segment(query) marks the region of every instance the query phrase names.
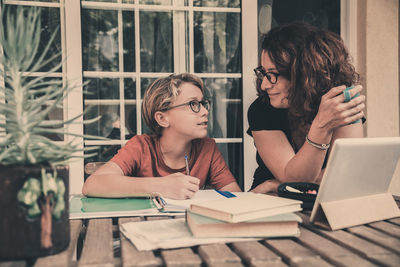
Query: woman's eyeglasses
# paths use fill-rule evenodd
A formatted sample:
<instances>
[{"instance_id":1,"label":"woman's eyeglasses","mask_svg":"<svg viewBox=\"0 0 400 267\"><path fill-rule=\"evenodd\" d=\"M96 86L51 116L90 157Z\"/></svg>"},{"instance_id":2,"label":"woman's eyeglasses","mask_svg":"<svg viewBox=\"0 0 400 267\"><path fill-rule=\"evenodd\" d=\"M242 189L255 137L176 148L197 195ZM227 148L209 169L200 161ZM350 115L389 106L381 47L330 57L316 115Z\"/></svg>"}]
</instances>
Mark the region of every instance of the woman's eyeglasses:
<instances>
[{"instance_id":1,"label":"woman's eyeglasses","mask_svg":"<svg viewBox=\"0 0 400 267\"><path fill-rule=\"evenodd\" d=\"M271 84L276 84L279 76L283 74L279 73L273 72L266 72L262 66L260 66L256 68L255 67L254 71L257 78L261 81L266 77Z\"/></svg>"},{"instance_id":2,"label":"woman's eyeglasses","mask_svg":"<svg viewBox=\"0 0 400 267\"><path fill-rule=\"evenodd\" d=\"M208 111L209 111L211 103L211 101L209 100L204 100L200 101L196 100L189 101L189 102L173 106L162 109L163 112L174 108L182 106L189 105L191 109L194 113L196 113L200 112L201 106L199 105L201 105Z\"/></svg>"}]
</instances>

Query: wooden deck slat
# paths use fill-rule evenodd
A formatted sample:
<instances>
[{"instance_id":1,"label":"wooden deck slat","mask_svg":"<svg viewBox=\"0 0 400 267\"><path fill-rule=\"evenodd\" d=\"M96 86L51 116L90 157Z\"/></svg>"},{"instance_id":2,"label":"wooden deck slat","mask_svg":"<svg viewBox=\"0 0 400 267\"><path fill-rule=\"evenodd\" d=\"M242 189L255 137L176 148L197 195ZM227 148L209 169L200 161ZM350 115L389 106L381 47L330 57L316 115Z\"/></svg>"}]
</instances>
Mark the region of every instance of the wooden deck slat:
<instances>
[{"instance_id":1,"label":"wooden deck slat","mask_svg":"<svg viewBox=\"0 0 400 267\"><path fill-rule=\"evenodd\" d=\"M112 219L91 219L89 222L82 252L81 257L79 260L78 266L114 266L113 244L112 235Z\"/></svg>"},{"instance_id":2,"label":"wooden deck slat","mask_svg":"<svg viewBox=\"0 0 400 267\"><path fill-rule=\"evenodd\" d=\"M349 250L305 228L301 228L301 234L299 238L300 241L310 247L315 251L322 256L326 258L331 262L335 264L349 266L354 266L358 265L367 266L376 266L376 265L367 260L362 258L358 255L353 253Z\"/></svg>"},{"instance_id":3,"label":"wooden deck slat","mask_svg":"<svg viewBox=\"0 0 400 267\"><path fill-rule=\"evenodd\" d=\"M183 248L181 249L163 250L161 251L161 255L163 259L166 266L201 266L202 262L200 256L196 254L189 248Z\"/></svg>"},{"instance_id":4,"label":"wooden deck slat","mask_svg":"<svg viewBox=\"0 0 400 267\"><path fill-rule=\"evenodd\" d=\"M374 229L366 226L358 226L356 227L347 228L349 232L355 234L371 241L372 242L376 243L390 250L400 253L400 239L396 238L393 237Z\"/></svg>"},{"instance_id":5,"label":"wooden deck slat","mask_svg":"<svg viewBox=\"0 0 400 267\"><path fill-rule=\"evenodd\" d=\"M290 265L297 266L333 266L325 261L315 252L301 245L290 239L272 239L263 241L268 245L272 247L279 252L282 256Z\"/></svg>"},{"instance_id":6,"label":"wooden deck slat","mask_svg":"<svg viewBox=\"0 0 400 267\"><path fill-rule=\"evenodd\" d=\"M348 232L342 230L336 231L330 231L318 229L318 233L324 236L326 236L332 239L337 243L345 247L350 248L355 251L361 255L384 265L391 266L398 266L398 262L400 262L400 255L399 255L380 246L359 237Z\"/></svg>"},{"instance_id":7,"label":"wooden deck slat","mask_svg":"<svg viewBox=\"0 0 400 267\"><path fill-rule=\"evenodd\" d=\"M232 251L227 245L223 244L212 244L208 245L203 245L199 246L198 251L198 253L202 259L206 262L208 266L218 264L225 264L230 263L228 264L234 263L239 266L241 266L241 259L234 253Z\"/></svg>"},{"instance_id":8,"label":"wooden deck slat","mask_svg":"<svg viewBox=\"0 0 400 267\"><path fill-rule=\"evenodd\" d=\"M400 217L392 219L388 220L392 223L396 223L394 224L400 225Z\"/></svg>"},{"instance_id":9,"label":"wooden deck slat","mask_svg":"<svg viewBox=\"0 0 400 267\"><path fill-rule=\"evenodd\" d=\"M160 258L156 257L152 251L138 251L134 245L120 232L121 248L121 254L122 266L126 267L141 266L159 266L163 264ZM124 223L131 222L136 222L141 220L140 217L127 217L125 218L120 218L118 222L119 226Z\"/></svg>"},{"instance_id":10,"label":"wooden deck slat","mask_svg":"<svg viewBox=\"0 0 400 267\"><path fill-rule=\"evenodd\" d=\"M400 227L398 227L398 225L383 221L378 221L380 222L375 222L368 225L374 228L384 232L389 235L393 236L397 238L400 238Z\"/></svg>"},{"instance_id":11,"label":"wooden deck slat","mask_svg":"<svg viewBox=\"0 0 400 267\"><path fill-rule=\"evenodd\" d=\"M256 241L247 241L245 242L238 242L232 243L232 248L235 253L243 260L246 265L254 267L261 266L281 267L288 266L282 262L282 258L263 245Z\"/></svg>"},{"instance_id":12,"label":"wooden deck slat","mask_svg":"<svg viewBox=\"0 0 400 267\"><path fill-rule=\"evenodd\" d=\"M39 258L36 262L34 266L37 267L43 267L47 266L51 267L56 266L70 266L74 261L76 265L76 257L73 257L73 253L75 253L77 245L78 238L82 228L82 220L70 220L70 243L68 249L58 254L42 258Z\"/></svg>"}]
</instances>

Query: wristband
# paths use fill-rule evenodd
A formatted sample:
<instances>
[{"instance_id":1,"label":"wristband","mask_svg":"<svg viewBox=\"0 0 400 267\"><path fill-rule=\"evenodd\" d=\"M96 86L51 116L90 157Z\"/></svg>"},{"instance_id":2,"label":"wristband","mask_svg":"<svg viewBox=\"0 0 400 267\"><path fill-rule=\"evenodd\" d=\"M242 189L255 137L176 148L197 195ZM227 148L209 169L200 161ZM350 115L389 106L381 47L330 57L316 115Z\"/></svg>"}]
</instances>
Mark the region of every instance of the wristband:
<instances>
[{"instance_id":1,"label":"wristband","mask_svg":"<svg viewBox=\"0 0 400 267\"><path fill-rule=\"evenodd\" d=\"M325 150L329 149L330 145L329 143L327 144L322 144L316 143L312 141L308 138L308 135L306 135L306 140L308 144L312 145L312 146L321 150Z\"/></svg>"}]
</instances>

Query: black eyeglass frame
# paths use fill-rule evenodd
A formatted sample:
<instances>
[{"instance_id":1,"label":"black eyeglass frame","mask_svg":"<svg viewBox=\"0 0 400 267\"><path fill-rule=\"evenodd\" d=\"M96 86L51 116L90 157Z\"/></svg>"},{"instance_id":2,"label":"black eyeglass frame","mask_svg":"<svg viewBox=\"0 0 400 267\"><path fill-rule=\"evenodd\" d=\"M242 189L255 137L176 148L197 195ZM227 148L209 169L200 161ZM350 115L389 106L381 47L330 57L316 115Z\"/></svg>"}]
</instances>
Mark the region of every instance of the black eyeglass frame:
<instances>
[{"instance_id":1,"label":"black eyeglass frame","mask_svg":"<svg viewBox=\"0 0 400 267\"><path fill-rule=\"evenodd\" d=\"M265 70L261 65L253 70L254 71L257 78L258 79L261 81L266 77L271 84L276 84L278 80L278 77L282 75L282 73L270 72L265 71ZM274 80L271 78L274 77Z\"/></svg>"},{"instance_id":2,"label":"black eyeglass frame","mask_svg":"<svg viewBox=\"0 0 400 267\"><path fill-rule=\"evenodd\" d=\"M206 99L205 99L201 101L196 100L192 100L188 102L173 106L168 107L161 110L163 112L167 111L171 109L187 105L189 105L191 109L194 113L199 113L201 109L200 104L208 111L210 110L211 102L210 100Z\"/></svg>"}]
</instances>

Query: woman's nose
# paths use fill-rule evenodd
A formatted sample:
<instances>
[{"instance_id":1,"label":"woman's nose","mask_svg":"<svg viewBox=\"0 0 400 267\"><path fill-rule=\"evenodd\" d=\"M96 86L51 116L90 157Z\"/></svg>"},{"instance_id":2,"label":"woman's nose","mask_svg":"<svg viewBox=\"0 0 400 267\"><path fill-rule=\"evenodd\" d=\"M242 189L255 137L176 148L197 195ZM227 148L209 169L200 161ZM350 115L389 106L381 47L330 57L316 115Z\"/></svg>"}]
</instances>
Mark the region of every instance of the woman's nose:
<instances>
[{"instance_id":1,"label":"woman's nose","mask_svg":"<svg viewBox=\"0 0 400 267\"><path fill-rule=\"evenodd\" d=\"M272 85L266 77L264 77L261 83L261 88L264 92L265 91L269 88L272 86L270 85Z\"/></svg>"}]
</instances>

